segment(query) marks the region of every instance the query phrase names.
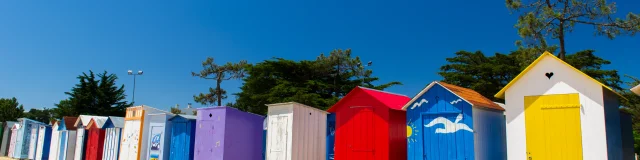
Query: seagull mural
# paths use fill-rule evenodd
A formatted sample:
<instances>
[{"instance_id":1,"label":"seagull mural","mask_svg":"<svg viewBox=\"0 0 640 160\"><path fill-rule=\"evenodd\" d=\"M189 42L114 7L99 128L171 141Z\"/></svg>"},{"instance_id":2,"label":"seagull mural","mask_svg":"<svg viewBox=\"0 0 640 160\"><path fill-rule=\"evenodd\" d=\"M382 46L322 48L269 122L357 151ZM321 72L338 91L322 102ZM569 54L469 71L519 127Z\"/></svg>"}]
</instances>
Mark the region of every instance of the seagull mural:
<instances>
[{"instance_id":1,"label":"seagull mural","mask_svg":"<svg viewBox=\"0 0 640 160\"><path fill-rule=\"evenodd\" d=\"M453 122L446 118L442 117L437 117L428 124L424 126L428 128L432 127L438 124L443 124L445 128L437 128L434 133L440 133L445 134L450 133L454 133L460 130L464 130L466 131L473 132L473 131L470 127L463 123L458 123L463 119L463 115L461 112L457 117L455 121L456 122Z\"/></svg>"},{"instance_id":2,"label":"seagull mural","mask_svg":"<svg viewBox=\"0 0 640 160\"><path fill-rule=\"evenodd\" d=\"M421 101L414 103L412 107L411 108L411 109L415 109L416 107L420 107L422 104L427 103L429 102L425 99L421 99Z\"/></svg>"}]
</instances>

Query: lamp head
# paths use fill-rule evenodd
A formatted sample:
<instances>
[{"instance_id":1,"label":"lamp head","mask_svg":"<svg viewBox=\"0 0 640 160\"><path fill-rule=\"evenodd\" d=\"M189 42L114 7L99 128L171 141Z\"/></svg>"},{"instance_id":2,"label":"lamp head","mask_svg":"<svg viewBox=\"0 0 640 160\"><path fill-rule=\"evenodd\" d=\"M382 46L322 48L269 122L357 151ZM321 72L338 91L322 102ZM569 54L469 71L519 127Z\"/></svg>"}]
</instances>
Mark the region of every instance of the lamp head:
<instances>
[{"instance_id":1,"label":"lamp head","mask_svg":"<svg viewBox=\"0 0 640 160\"><path fill-rule=\"evenodd\" d=\"M131 75L132 75L132 70L128 70L128 74Z\"/></svg>"},{"instance_id":2,"label":"lamp head","mask_svg":"<svg viewBox=\"0 0 640 160\"><path fill-rule=\"evenodd\" d=\"M142 75L143 73L143 71L139 70L138 73L138 75Z\"/></svg>"}]
</instances>

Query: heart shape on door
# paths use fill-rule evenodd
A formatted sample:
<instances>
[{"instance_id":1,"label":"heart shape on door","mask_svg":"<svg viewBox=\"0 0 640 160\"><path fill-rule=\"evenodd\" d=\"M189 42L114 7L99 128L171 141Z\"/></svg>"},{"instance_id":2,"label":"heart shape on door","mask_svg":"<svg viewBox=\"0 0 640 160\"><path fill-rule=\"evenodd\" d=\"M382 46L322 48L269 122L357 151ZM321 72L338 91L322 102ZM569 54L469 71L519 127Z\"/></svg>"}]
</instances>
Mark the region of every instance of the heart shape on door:
<instances>
[{"instance_id":1,"label":"heart shape on door","mask_svg":"<svg viewBox=\"0 0 640 160\"><path fill-rule=\"evenodd\" d=\"M554 74L553 72L549 72L544 74L546 75L544 76L548 77L549 80Z\"/></svg>"}]
</instances>

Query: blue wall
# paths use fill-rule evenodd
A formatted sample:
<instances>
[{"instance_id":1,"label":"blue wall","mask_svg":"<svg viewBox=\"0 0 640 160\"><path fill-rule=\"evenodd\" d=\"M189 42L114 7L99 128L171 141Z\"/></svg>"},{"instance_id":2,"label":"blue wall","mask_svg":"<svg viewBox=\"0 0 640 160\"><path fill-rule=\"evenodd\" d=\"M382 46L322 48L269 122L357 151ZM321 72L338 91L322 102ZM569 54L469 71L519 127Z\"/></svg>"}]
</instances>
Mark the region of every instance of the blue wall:
<instances>
[{"instance_id":1,"label":"blue wall","mask_svg":"<svg viewBox=\"0 0 640 160\"><path fill-rule=\"evenodd\" d=\"M334 153L335 133L336 117L335 113L332 113L328 115L327 120L327 126L326 149L327 153L326 160L333 160L334 158Z\"/></svg>"},{"instance_id":2,"label":"blue wall","mask_svg":"<svg viewBox=\"0 0 640 160\"><path fill-rule=\"evenodd\" d=\"M502 111L492 110L494 109L473 108L474 125L475 139L475 151L476 155L475 158L479 160L506 160L507 155L506 140L506 124L505 117Z\"/></svg>"},{"instance_id":3,"label":"blue wall","mask_svg":"<svg viewBox=\"0 0 640 160\"><path fill-rule=\"evenodd\" d=\"M171 119L172 124L171 135L171 147L170 151L171 153L169 159L174 160L189 160L193 159L194 154L195 126L195 119L187 119L180 116L177 116Z\"/></svg>"},{"instance_id":4,"label":"blue wall","mask_svg":"<svg viewBox=\"0 0 640 160\"><path fill-rule=\"evenodd\" d=\"M36 151L38 152L42 152L42 160L48 160L50 150L50 146L51 140L52 130L51 126L44 126L45 128L45 132L43 146L42 151Z\"/></svg>"},{"instance_id":5,"label":"blue wall","mask_svg":"<svg viewBox=\"0 0 640 160\"><path fill-rule=\"evenodd\" d=\"M462 120L457 123L467 125L469 129L473 129L472 109L470 104L450 92L438 84L434 84L430 89L421 95L417 95L416 101L407 108L408 152L408 160L415 160L434 159L474 159L474 134L468 130L446 130L444 124L436 124L430 127L426 127L429 123L439 121L448 121L455 122L458 117L462 114Z\"/></svg>"}]
</instances>

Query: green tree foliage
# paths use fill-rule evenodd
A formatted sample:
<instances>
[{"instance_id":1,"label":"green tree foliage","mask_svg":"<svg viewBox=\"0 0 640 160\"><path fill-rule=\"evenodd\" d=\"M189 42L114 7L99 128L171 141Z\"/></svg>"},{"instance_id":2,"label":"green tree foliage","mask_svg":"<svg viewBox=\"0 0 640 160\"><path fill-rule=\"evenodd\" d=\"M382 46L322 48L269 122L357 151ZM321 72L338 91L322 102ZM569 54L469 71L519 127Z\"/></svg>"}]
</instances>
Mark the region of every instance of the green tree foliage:
<instances>
[{"instance_id":1,"label":"green tree foliage","mask_svg":"<svg viewBox=\"0 0 640 160\"><path fill-rule=\"evenodd\" d=\"M469 88L475 90L486 97L499 102L505 102L501 99L495 98L494 95L514 78L531 63L523 63L522 61L528 61L532 58L521 58L522 51L518 50L507 55L498 53L493 56L488 57L479 51L473 53L465 51L458 51L455 56L451 58L447 58L448 63L441 67L439 74L443 77L445 82ZM622 90L620 77L616 70L604 70L601 66L610 64L611 62L596 56L593 50L585 50L567 56L565 61L588 75L618 91Z\"/></svg>"},{"instance_id":2,"label":"green tree foliage","mask_svg":"<svg viewBox=\"0 0 640 160\"><path fill-rule=\"evenodd\" d=\"M52 120L54 115L51 109L43 108L45 109L35 109L33 108L28 111L29 112L24 113L24 117L30 119L41 122L47 124Z\"/></svg>"},{"instance_id":3,"label":"green tree foliage","mask_svg":"<svg viewBox=\"0 0 640 160\"><path fill-rule=\"evenodd\" d=\"M216 88L209 88L209 93L201 93L198 95L194 95L194 101L195 101L204 105L208 105L213 104L217 101L217 105L220 106L222 105L222 100L227 98L226 91L220 87L221 83L225 80L238 79L243 78L246 66L248 65L246 60L243 60L237 63L233 63L229 62L223 65L219 65L215 63L213 58L209 57L202 63L203 70L200 71L200 73L192 72L192 76L197 77L204 79L210 79L216 81Z\"/></svg>"},{"instance_id":4,"label":"green tree foliage","mask_svg":"<svg viewBox=\"0 0 640 160\"><path fill-rule=\"evenodd\" d=\"M613 16L616 12L616 7L615 3L607 3L606 0L506 0L506 7L513 13L519 14L518 20L515 26L518 30L518 34L522 37L527 45L538 46L544 49L548 47L545 38L549 36L553 39L558 39L560 46L559 58L564 59L566 55L565 44L566 34L571 32L576 24L594 26L596 35L604 35L612 39L619 35L633 35L640 31L640 16L632 13L627 14L626 19L614 18Z\"/></svg>"},{"instance_id":5,"label":"green tree foliage","mask_svg":"<svg viewBox=\"0 0 640 160\"><path fill-rule=\"evenodd\" d=\"M126 96L123 84L119 88L116 83L117 77L115 74L110 74L106 71L97 75L93 72L89 70L89 74L84 73L76 78L80 81L76 86L72 88L70 92L65 92L65 94L70 95L69 99L60 101L53 110L55 117L59 118L63 116L76 116L81 114L88 115L111 116L124 116L125 108L132 105L125 100Z\"/></svg>"},{"instance_id":6,"label":"green tree foliage","mask_svg":"<svg viewBox=\"0 0 640 160\"><path fill-rule=\"evenodd\" d=\"M640 133L640 119L640 96L637 95L629 90L623 90L622 95L627 99L622 99L622 106L626 106L623 108L633 115L632 117L632 121L634 136L634 146L635 150L634 151L639 154L640 154ZM631 80L624 83L627 84L625 85L632 87L639 85L640 85L640 79L636 77L626 75L624 76Z\"/></svg>"},{"instance_id":7,"label":"green tree foliage","mask_svg":"<svg viewBox=\"0 0 640 160\"><path fill-rule=\"evenodd\" d=\"M170 112L174 114L182 114L182 110L178 109L180 108L174 107L170 107Z\"/></svg>"},{"instance_id":8,"label":"green tree foliage","mask_svg":"<svg viewBox=\"0 0 640 160\"><path fill-rule=\"evenodd\" d=\"M441 67L438 74L445 78L443 81L449 83L472 89L493 100L503 102L503 100L494 97L493 94L498 93L500 89L519 74L523 67L519 66L519 62L517 57L518 53L515 52L508 55L497 53L493 56L486 57L482 52L478 51L474 52L460 51L455 53L454 57L445 59L450 63Z\"/></svg>"},{"instance_id":9,"label":"green tree foliage","mask_svg":"<svg viewBox=\"0 0 640 160\"><path fill-rule=\"evenodd\" d=\"M17 99L15 97L11 98L0 98L0 121L2 122L11 121L15 121L19 118L22 118L24 111L23 105L19 104Z\"/></svg>"},{"instance_id":10,"label":"green tree foliage","mask_svg":"<svg viewBox=\"0 0 640 160\"><path fill-rule=\"evenodd\" d=\"M342 97L355 87L359 85L376 89L384 89L401 83L399 82L392 82L374 86L373 82L378 81L378 78L371 76L372 72L370 69L365 69L359 58L351 56L351 50L334 50L327 57L323 54L313 61L309 60L296 61L279 58L264 61L247 67L248 76L243 79L244 83L241 88L241 92L236 94L237 98L236 102L233 106L242 110L259 114L266 114L267 109L265 104L294 101L321 109L326 109L334 104Z\"/></svg>"}]
</instances>

